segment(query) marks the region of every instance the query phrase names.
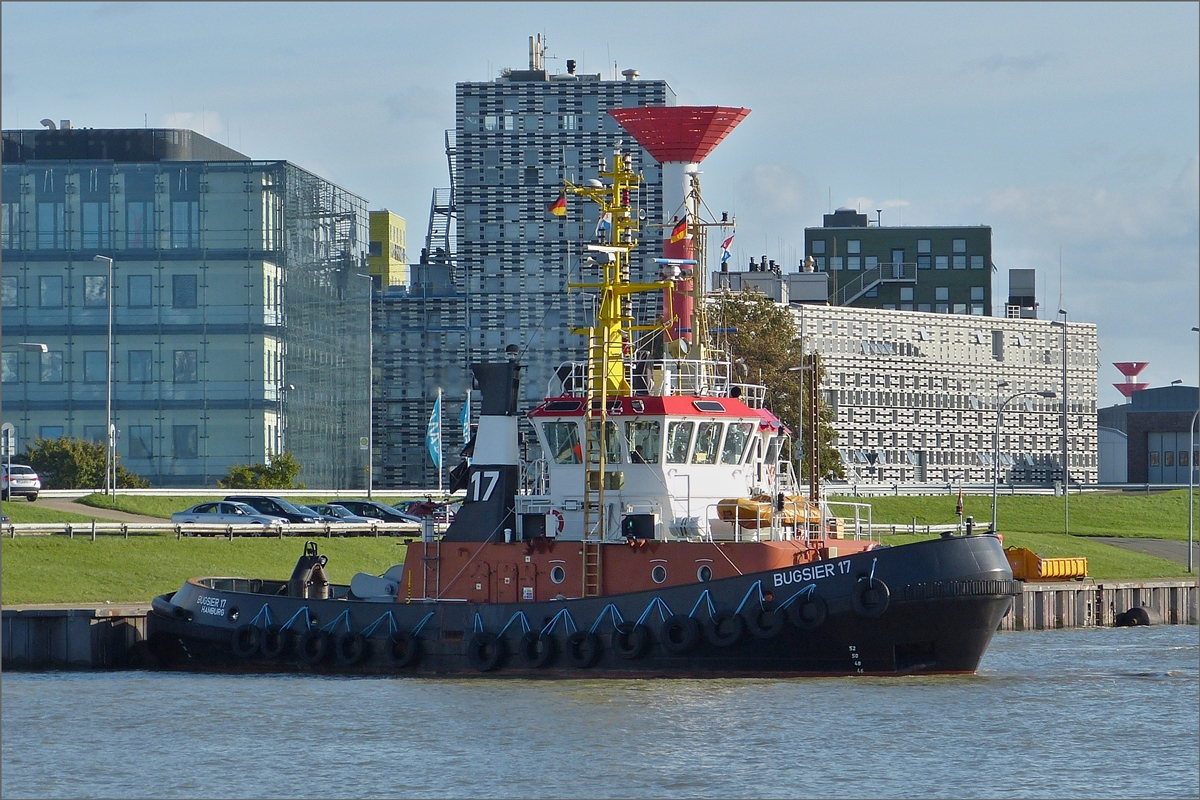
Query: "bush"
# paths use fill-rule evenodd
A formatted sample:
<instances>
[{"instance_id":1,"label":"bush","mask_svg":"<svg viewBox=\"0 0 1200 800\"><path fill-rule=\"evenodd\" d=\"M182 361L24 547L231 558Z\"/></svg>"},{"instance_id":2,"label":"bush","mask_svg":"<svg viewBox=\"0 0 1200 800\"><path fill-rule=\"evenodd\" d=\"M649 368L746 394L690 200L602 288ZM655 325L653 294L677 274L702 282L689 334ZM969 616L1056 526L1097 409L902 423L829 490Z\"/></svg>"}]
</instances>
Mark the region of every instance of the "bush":
<instances>
[{"instance_id":1,"label":"bush","mask_svg":"<svg viewBox=\"0 0 1200 800\"><path fill-rule=\"evenodd\" d=\"M106 449L103 443L69 437L61 437L57 439L36 439L33 445L26 445L25 461L37 472L45 489L72 489L95 488L104 486ZM148 488L151 482L121 466L119 454L114 453L117 460L116 478L117 488Z\"/></svg>"},{"instance_id":2,"label":"bush","mask_svg":"<svg viewBox=\"0 0 1200 800\"><path fill-rule=\"evenodd\" d=\"M306 488L303 483L296 483L301 467L289 450L271 459L270 464L247 464L230 467L224 480L217 480L218 487L225 489L279 489Z\"/></svg>"}]
</instances>

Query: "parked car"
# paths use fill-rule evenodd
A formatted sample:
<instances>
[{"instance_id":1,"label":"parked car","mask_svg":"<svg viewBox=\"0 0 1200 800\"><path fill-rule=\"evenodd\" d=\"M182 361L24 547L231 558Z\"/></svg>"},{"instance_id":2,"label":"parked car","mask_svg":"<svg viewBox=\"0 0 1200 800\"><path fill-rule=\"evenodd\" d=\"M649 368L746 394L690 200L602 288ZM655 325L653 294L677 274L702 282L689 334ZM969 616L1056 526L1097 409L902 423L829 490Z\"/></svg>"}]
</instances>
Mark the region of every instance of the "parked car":
<instances>
[{"instance_id":1,"label":"parked car","mask_svg":"<svg viewBox=\"0 0 1200 800\"><path fill-rule=\"evenodd\" d=\"M377 521L379 521L372 518L356 515L348 509L335 504L315 504L312 508L323 515L334 518L338 522L368 524Z\"/></svg>"},{"instance_id":2,"label":"parked car","mask_svg":"<svg viewBox=\"0 0 1200 800\"><path fill-rule=\"evenodd\" d=\"M279 497L237 495L224 497L226 501L240 502L250 506L261 514L283 517L294 523L320 523L325 521L320 515L311 509L299 506Z\"/></svg>"},{"instance_id":3,"label":"parked car","mask_svg":"<svg viewBox=\"0 0 1200 800\"><path fill-rule=\"evenodd\" d=\"M342 506L358 516L368 517L385 522L421 522L420 518L379 502L366 500L339 500L329 504Z\"/></svg>"},{"instance_id":4,"label":"parked car","mask_svg":"<svg viewBox=\"0 0 1200 800\"><path fill-rule=\"evenodd\" d=\"M238 502L204 502L182 511L173 513L171 518L173 523L188 524L259 524L266 526L284 525L289 524L289 520L283 517L261 514L251 506Z\"/></svg>"},{"instance_id":5,"label":"parked car","mask_svg":"<svg viewBox=\"0 0 1200 800\"><path fill-rule=\"evenodd\" d=\"M14 464L3 464L0 479L0 497L7 501L12 495L23 496L30 502L35 501L42 487L41 480L35 470L28 465Z\"/></svg>"}]
</instances>

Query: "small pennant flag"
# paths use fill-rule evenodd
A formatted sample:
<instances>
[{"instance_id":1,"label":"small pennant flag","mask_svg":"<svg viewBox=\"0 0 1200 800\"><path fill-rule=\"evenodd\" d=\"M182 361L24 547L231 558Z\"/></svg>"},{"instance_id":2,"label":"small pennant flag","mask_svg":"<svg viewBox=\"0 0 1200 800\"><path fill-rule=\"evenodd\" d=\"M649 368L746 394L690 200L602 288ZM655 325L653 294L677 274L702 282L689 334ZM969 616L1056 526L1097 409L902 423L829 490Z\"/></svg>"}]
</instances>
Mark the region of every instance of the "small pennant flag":
<instances>
[{"instance_id":1,"label":"small pennant flag","mask_svg":"<svg viewBox=\"0 0 1200 800\"><path fill-rule=\"evenodd\" d=\"M687 229L687 220L685 215L684 219L678 221L672 229L670 240L671 243L676 243L682 240L686 237Z\"/></svg>"},{"instance_id":2,"label":"small pennant flag","mask_svg":"<svg viewBox=\"0 0 1200 800\"><path fill-rule=\"evenodd\" d=\"M957 504L956 511L956 515L961 516L963 515L964 506L963 505L963 495L961 485L959 488Z\"/></svg>"},{"instance_id":3,"label":"small pennant flag","mask_svg":"<svg viewBox=\"0 0 1200 800\"><path fill-rule=\"evenodd\" d=\"M608 212L604 212L598 219L595 231L595 237L600 238L602 234L608 231L611 227L612 214Z\"/></svg>"},{"instance_id":4,"label":"small pennant flag","mask_svg":"<svg viewBox=\"0 0 1200 800\"><path fill-rule=\"evenodd\" d=\"M735 236L731 235L721 245L721 250L722 252L720 261L723 264L729 260L731 256L730 251L730 247Z\"/></svg>"},{"instance_id":5,"label":"small pennant flag","mask_svg":"<svg viewBox=\"0 0 1200 800\"><path fill-rule=\"evenodd\" d=\"M565 217L567 213L567 206L565 194L560 194L559 198L554 203L549 206L548 210L550 214L560 217Z\"/></svg>"}]
</instances>

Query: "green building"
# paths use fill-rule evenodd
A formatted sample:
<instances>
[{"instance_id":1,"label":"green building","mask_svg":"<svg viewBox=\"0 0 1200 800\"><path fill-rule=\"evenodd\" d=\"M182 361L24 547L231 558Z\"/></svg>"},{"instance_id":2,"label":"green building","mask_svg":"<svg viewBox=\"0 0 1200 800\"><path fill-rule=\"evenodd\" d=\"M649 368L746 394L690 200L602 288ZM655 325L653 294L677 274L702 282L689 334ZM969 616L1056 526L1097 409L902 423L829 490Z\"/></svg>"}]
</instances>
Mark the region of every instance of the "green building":
<instances>
[{"instance_id":1,"label":"green building","mask_svg":"<svg viewBox=\"0 0 1200 800\"><path fill-rule=\"evenodd\" d=\"M992 290L991 227L985 226L883 227L869 224L868 216L842 207L832 214L824 215L823 227L805 228L805 252L815 271L829 274L829 301L831 305L992 316Z\"/></svg>"}]
</instances>

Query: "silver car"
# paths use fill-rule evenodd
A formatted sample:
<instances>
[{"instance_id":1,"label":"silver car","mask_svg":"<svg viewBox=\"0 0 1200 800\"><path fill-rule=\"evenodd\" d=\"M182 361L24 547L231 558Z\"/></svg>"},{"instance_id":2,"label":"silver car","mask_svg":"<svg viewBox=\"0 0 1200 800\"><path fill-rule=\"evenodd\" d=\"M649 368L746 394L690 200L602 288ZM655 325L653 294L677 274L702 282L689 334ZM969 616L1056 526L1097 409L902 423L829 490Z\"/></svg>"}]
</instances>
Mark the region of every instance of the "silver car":
<instances>
[{"instance_id":1,"label":"silver car","mask_svg":"<svg viewBox=\"0 0 1200 800\"><path fill-rule=\"evenodd\" d=\"M336 518L337 522L367 524L378 521L373 519L355 514L343 506L330 504L319 504L310 506L310 507L323 516Z\"/></svg>"},{"instance_id":2,"label":"silver car","mask_svg":"<svg viewBox=\"0 0 1200 800\"><path fill-rule=\"evenodd\" d=\"M18 464L2 464L0 468L3 472L0 476L0 497L7 501L11 496L25 496L29 502L35 501L42 486L39 476L30 466Z\"/></svg>"},{"instance_id":3,"label":"silver car","mask_svg":"<svg viewBox=\"0 0 1200 800\"><path fill-rule=\"evenodd\" d=\"M290 522L285 518L262 514L244 503L227 501L201 503L183 511L172 513L172 522L186 524L190 523L219 525L230 524L259 524L265 526L286 525Z\"/></svg>"}]
</instances>

